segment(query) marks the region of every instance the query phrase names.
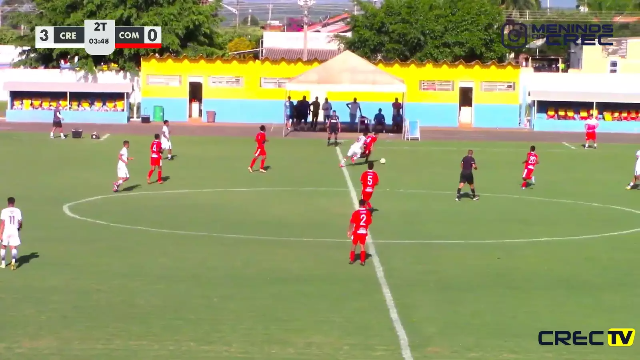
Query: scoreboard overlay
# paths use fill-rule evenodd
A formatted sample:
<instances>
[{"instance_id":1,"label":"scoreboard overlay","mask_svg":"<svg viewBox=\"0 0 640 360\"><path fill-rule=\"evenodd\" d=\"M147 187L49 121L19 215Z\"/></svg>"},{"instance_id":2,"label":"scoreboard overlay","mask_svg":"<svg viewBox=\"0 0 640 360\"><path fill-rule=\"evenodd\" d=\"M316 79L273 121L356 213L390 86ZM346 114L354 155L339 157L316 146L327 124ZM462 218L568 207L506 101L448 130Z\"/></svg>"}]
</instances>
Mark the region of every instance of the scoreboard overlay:
<instances>
[{"instance_id":1,"label":"scoreboard overlay","mask_svg":"<svg viewBox=\"0 0 640 360\"><path fill-rule=\"evenodd\" d=\"M85 20L85 26L37 26L35 33L35 48L83 48L91 55L108 55L116 49L147 49L162 48L162 32L160 26L115 26L115 20Z\"/></svg>"}]
</instances>

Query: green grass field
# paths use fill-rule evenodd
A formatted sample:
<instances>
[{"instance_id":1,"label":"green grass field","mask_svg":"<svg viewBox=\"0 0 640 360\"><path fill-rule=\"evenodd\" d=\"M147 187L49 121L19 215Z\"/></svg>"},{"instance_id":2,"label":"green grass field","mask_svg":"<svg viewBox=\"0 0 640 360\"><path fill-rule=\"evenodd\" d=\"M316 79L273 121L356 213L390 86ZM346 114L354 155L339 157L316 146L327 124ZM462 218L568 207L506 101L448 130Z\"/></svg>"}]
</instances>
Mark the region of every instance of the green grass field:
<instances>
[{"instance_id":1,"label":"green grass field","mask_svg":"<svg viewBox=\"0 0 640 360\"><path fill-rule=\"evenodd\" d=\"M17 271L0 270L2 317L0 352L4 358L84 360L141 359L363 359L402 359L405 347L400 344L373 260L364 267L348 264L346 229L354 205L334 147L326 147L323 140L273 139L268 145L270 171L265 174L246 172L254 147L250 138L174 137L175 161L165 161L163 174L171 178L163 184L146 185L150 137L112 135L103 141L49 139L41 134L0 133L0 148L3 153L2 197L15 196L25 218L20 251L23 263ZM378 142L374 158L386 157L386 165L375 164L382 183L371 201L377 209L371 229L377 254L413 359L448 360L547 359L596 360L639 360L640 344L616 348L605 346L538 346L539 330L589 331L640 327L638 243L639 192L624 189L633 174L636 146L600 144L599 150L574 150L560 143L537 144L541 163L535 173L537 184L528 190L520 190L522 163L529 145L522 143ZM479 168L475 180L481 200L454 202L460 160L469 146L475 149ZM116 180L117 155L125 138L131 141L130 181L122 187L139 185L130 191L111 194L111 183ZM364 166L349 166L348 171L355 188Z\"/></svg>"}]
</instances>

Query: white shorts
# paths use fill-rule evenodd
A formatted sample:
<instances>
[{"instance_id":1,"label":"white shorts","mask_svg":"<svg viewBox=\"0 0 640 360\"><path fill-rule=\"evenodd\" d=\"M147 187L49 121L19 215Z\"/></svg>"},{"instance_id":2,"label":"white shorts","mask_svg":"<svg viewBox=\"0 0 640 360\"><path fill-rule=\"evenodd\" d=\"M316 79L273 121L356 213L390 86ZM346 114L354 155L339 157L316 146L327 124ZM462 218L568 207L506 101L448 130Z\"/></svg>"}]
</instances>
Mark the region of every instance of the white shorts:
<instances>
[{"instance_id":1,"label":"white shorts","mask_svg":"<svg viewBox=\"0 0 640 360\"><path fill-rule=\"evenodd\" d=\"M118 178L129 178L129 174L126 165L118 165L117 170Z\"/></svg>"},{"instance_id":2,"label":"white shorts","mask_svg":"<svg viewBox=\"0 0 640 360\"><path fill-rule=\"evenodd\" d=\"M357 147L353 146L348 150L347 155L347 157L354 157L352 156L360 157L362 152L362 151L361 147Z\"/></svg>"},{"instance_id":3,"label":"white shorts","mask_svg":"<svg viewBox=\"0 0 640 360\"><path fill-rule=\"evenodd\" d=\"M171 145L171 141L163 140L162 139L161 144L163 150L168 150L172 149Z\"/></svg>"},{"instance_id":4,"label":"white shorts","mask_svg":"<svg viewBox=\"0 0 640 360\"><path fill-rule=\"evenodd\" d=\"M18 232L11 232L7 233L4 233L3 236L2 244L5 246L19 246L21 243Z\"/></svg>"},{"instance_id":5,"label":"white shorts","mask_svg":"<svg viewBox=\"0 0 640 360\"><path fill-rule=\"evenodd\" d=\"M640 167L636 167L635 170L635 176L640 176Z\"/></svg>"}]
</instances>

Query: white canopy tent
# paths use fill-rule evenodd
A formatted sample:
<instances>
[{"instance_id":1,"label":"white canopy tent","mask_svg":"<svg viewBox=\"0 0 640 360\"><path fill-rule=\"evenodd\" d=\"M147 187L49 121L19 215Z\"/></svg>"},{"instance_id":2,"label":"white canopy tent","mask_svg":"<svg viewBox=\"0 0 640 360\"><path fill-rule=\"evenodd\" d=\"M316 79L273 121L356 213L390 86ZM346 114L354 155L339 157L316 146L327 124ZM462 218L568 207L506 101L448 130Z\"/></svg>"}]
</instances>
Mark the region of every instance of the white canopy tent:
<instances>
[{"instance_id":1,"label":"white canopy tent","mask_svg":"<svg viewBox=\"0 0 640 360\"><path fill-rule=\"evenodd\" d=\"M287 94L291 91L343 92L369 92L402 93L403 134L405 123L405 102L406 86L403 79L394 76L380 69L368 61L349 51L345 51L336 57L290 80L286 85Z\"/></svg>"}]
</instances>

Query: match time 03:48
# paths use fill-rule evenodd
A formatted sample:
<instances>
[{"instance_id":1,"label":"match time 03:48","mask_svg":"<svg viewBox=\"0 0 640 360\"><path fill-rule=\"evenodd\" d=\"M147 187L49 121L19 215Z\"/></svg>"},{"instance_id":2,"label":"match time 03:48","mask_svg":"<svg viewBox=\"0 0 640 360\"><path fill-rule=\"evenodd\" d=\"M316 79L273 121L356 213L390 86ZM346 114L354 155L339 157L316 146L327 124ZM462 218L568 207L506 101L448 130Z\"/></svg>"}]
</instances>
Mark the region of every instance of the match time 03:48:
<instances>
[{"instance_id":1,"label":"match time 03:48","mask_svg":"<svg viewBox=\"0 0 640 360\"><path fill-rule=\"evenodd\" d=\"M92 44L109 44L109 39L89 39L89 43Z\"/></svg>"}]
</instances>

